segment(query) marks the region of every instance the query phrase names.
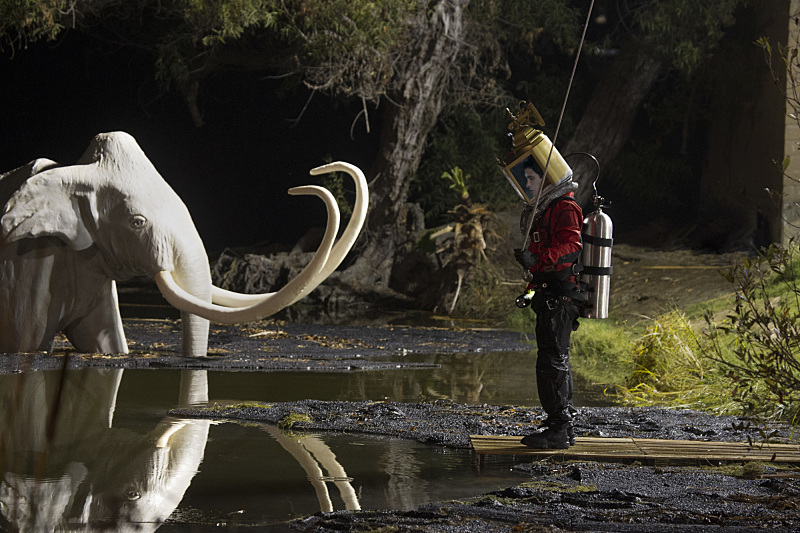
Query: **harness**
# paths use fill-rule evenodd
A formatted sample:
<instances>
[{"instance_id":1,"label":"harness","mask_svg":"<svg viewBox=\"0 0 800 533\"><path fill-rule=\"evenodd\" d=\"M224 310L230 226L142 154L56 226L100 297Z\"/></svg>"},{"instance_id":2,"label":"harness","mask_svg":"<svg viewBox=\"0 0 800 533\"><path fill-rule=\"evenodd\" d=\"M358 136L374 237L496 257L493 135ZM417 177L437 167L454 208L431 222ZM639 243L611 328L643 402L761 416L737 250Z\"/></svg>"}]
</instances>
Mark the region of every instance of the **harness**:
<instances>
[{"instance_id":1,"label":"harness","mask_svg":"<svg viewBox=\"0 0 800 533\"><path fill-rule=\"evenodd\" d=\"M580 249L558 258L557 265L569 264L569 267L559 270L554 267L547 267L544 271L532 273L532 281L546 291L556 295L572 298L584 302L587 298L586 283L579 281L579 275L584 269L582 258L583 242L583 234L581 230L580 235ZM574 198L570 196L562 196L553 200L548 209L546 224L532 235L532 241L541 242L541 233L546 233L551 243L553 241L552 208L560 201L566 200L578 205ZM570 276L575 276L575 282L567 280Z\"/></svg>"}]
</instances>

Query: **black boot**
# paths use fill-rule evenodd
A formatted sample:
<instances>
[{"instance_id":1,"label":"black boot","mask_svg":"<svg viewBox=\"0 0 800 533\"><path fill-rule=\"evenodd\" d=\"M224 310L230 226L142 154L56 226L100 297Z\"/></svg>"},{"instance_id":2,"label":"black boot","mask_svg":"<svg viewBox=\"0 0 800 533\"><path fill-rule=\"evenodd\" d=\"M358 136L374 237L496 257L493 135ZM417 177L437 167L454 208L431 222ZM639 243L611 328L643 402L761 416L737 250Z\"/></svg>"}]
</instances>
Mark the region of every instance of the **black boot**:
<instances>
[{"instance_id":1,"label":"black boot","mask_svg":"<svg viewBox=\"0 0 800 533\"><path fill-rule=\"evenodd\" d=\"M571 446L575 444L575 436L574 427L570 424L567 428L567 433L569 445Z\"/></svg>"},{"instance_id":2,"label":"black boot","mask_svg":"<svg viewBox=\"0 0 800 533\"><path fill-rule=\"evenodd\" d=\"M549 427L540 432L526 436L521 440L522 444L531 448L538 449L568 449L570 445L570 437L569 435L570 425L566 424L558 428Z\"/></svg>"}]
</instances>

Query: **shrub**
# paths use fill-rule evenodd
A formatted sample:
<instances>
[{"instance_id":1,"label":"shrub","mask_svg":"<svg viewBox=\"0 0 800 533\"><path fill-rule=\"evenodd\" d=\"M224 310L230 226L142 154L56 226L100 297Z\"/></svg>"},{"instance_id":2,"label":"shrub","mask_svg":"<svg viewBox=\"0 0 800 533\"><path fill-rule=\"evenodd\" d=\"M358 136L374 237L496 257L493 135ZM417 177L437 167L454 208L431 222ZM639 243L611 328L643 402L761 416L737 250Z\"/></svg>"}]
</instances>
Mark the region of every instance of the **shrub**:
<instances>
[{"instance_id":1,"label":"shrub","mask_svg":"<svg viewBox=\"0 0 800 533\"><path fill-rule=\"evenodd\" d=\"M788 418L796 421L800 407L800 288L797 282L800 266L796 242L791 242L786 246L772 244L754 258L733 266L725 275L737 291L735 308L720 325L707 315L710 354L725 370L727 378L733 382L733 397L742 407L745 414L766 418Z\"/></svg>"}]
</instances>

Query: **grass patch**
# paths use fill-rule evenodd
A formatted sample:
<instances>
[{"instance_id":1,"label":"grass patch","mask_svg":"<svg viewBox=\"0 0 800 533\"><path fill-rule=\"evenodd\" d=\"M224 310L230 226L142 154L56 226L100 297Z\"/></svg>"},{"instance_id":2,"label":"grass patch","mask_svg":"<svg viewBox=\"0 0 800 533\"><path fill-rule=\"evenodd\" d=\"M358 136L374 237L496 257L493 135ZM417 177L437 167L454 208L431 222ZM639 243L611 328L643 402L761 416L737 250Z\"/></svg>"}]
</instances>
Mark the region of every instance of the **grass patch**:
<instances>
[{"instance_id":1,"label":"grass patch","mask_svg":"<svg viewBox=\"0 0 800 533\"><path fill-rule=\"evenodd\" d=\"M731 399L729 382L721 368L721 364L708 356L709 340L694 329L686 316L678 309L652 319L646 333L633 343L631 356L634 370L624 384L620 384L614 394L622 404L637 406L648 406L657 405L672 408L694 408L718 414L728 414L739 411L739 405Z\"/></svg>"},{"instance_id":2,"label":"grass patch","mask_svg":"<svg viewBox=\"0 0 800 533\"><path fill-rule=\"evenodd\" d=\"M580 321L580 328L571 336L570 356L573 372L594 385L602 385L607 388L623 382L626 376L630 374L632 366L630 354L633 337L628 331L617 325L605 321L584 319Z\"/></svg>"},{"instance_id":3,"label":"grass patch","mask_svg":"<svg viewBox=\"0 0 800 533\"><path fill-rule=\"evenodd\" d=\"M767 464L762 462L754 461L742 463L731 463L711 469L722 474L743 479L760 479L767 469Z\"/></svg>"}]
</instances>

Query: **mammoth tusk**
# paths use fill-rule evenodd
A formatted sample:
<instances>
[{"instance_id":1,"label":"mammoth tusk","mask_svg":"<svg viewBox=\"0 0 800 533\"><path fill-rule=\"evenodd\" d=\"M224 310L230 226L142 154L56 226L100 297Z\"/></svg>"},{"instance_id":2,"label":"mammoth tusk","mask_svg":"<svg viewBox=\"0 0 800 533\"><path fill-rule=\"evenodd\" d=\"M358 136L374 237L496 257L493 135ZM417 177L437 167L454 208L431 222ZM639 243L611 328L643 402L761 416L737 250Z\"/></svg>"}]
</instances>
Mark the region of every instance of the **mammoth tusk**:
<instances>
[{"instance_id":1,"label":"mammoth tusk","mask_svg":"<svg viewBox=\"0 0 800 533\"><path fill-rule=\"evenodd\" d=\"M320 274L324 269L330 255L339 226L340 214L335 200L330 192L322 187L312 186L291 188L290 194L312 194L321 198L326 203L328 221L321 245L310 262L303 271L288 282L280 291L270 294L268 299L262 296L261 300L244 307L226 307L206 302L192 295L178 285L169 271L161 271L155 275L155 281L166 300L178 309L218 323L230 324L254 321L271 315L290 305L318 285L322 279Z\"/></svg>"},{"instance_id":2,"label":"mammoth tusk","mask_svg":"<svg viewBox=\"0 0 800 533\"><path fill-rule=\"evenodd\" d=\"M367 213L369 197L367 181L362 171L354 165L343 162L336 162L314 168L310 171L310 175L318 175L326 173L341 171L347 172L353 179L355 183L356 193L355 203L351 217L345 229L333 248L322 270L318 274L320 280L309 283L308 288L296 297L291 303L294 303L304 296L330 275L340 265L355 242L363 226ZM212 303L232 307L246 307L270 298L278 293L245 294L229 291L213 286L212 291ZM300 276L311 266L311 262L300 274Z\"/></svg>"}]
</instances>

